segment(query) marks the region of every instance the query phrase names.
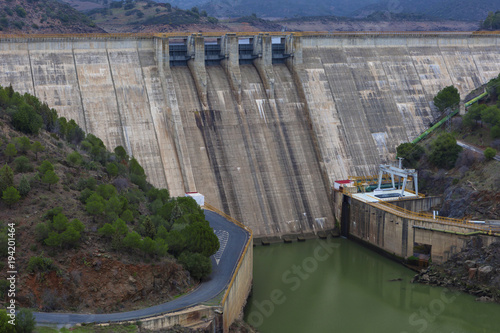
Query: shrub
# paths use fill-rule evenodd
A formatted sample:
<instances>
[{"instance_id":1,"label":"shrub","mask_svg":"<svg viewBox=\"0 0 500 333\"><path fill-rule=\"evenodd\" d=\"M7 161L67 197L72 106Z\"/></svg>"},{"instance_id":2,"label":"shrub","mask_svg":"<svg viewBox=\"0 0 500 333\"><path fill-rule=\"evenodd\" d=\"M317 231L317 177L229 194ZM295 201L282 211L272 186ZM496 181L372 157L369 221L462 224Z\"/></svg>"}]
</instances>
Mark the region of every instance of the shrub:
<instances>
[{"instance_id":1,"label":"shrub","mask_svg":"<svg viewBox=\"0 0 500 333\"><path fill-rule=\"evenodd\" d=\"M87 188L85 188L80 194L79 199L82 203L86 203L87 200L91 195L95 193L95 192Z\"/></svg>"},{"instance_id":2,"label":"shrub","mask_svg":"<svg viewBox=\"0 0 500 333\"><path fill-rule=\"evenodd\" d=\"M23 308L18 312L17 312L15 320L15 325L17 333L29 333L33 332L34 329L36 324L35 318L31 310Z\"/></svg>"},{"instance_id":3,"label":"shrub","mask_svg":"<svg viewBox=\"0 0 500 333\"><path fill-rule=\"evenodd\" d=\"M50 190L52 185L56 184L59 180L59 178L54 171L50 170L44 174L42 178L42 182L48 184L49 186L49 192Z\"/></svg>"},{"instance_id":4,"label":"shrub","mask_svg":"<svg viewBox=\"0 0 500 333\"><path fill-rule=\"evenodd\" d=\"M36 225L35 230L35 237L37 241L41 242L45 240L49 236L50 228L47 223L40 223Z\"/></svg>"},{"instance_id":5,"label":"shrub","mask_svg":"<svg viewBox=\"0 0 500 333\"><path fill-rule=\"evenodd\" d=\"M487 161L489 161L493 159L496 155L497 151L494 149L490 147L489 147L484 150L484 155Z\"/></svg>"},{"instance_id":6,"label":"shrub","mask_svg":"<svg viewBox=\"0 0 500 333\"><path fill-rule=\"evenodd\" d=\"M492 127L490 133L492 139L499 139L500 137L500 125L496 125Z\"/></svg>"},{"instance_id":7,"label":"shrub","mask_svg":"<svg viewBox=\"0 0 500 333\"><path fill-rule=\"evenodd\" d=\"M31 151L31 143L29 139L25 136L21 137L16 139L16 145L17 145L19 150L22 154L26 154L30 149Z\"/></svg>"},{"instance_id":8,"label":"shrub","mask_svg":"<svg viewBox=\"0 0 500 333\"><path fill-rule=\"evenodd\" d=\"M116 230L115 229L110 223L105 223L102 227L98 229L98 233L102 236L107 237L112 237L114 234Z\"/></svg>"},{"instance_id":9,"label":"shrub","mask_svg":"<svg viewBox=\"0 0 500 333\"><path fill-rule=\"evenodd\" d=\"M186 251L181 254L179 258L179 262L183 265L186 270L188 270L192 277L196 279L203 279L209 276L212 270L211 262L209 258L204 256L199 253L192 253Z\"/></svg>"},{"instance_id":10,"label":"shrub","mask_svg":"<svg viewBox=\"0 0 500 333\"><path fill-rule=\"evenodd\" d=\"M82 157L77 151L73 151L73 152L68 154L66 160L73 165L78 166L82 163Z\"/></svg>"},{"instance_id":11,"label":"shrub","mask_svg":"<svg viewBox=\"0 0 500 333\"><path fill-rule=\"evenodd\" d=\"M0 331L3 333L16 333L16 329L15 326L10 324L9 322L10 318L8 317L7 312L5 309L0 309Z\"/></svg>"},{"instance_id":12,"label":"shrub","mask_svg":"<svg viewBox=\"0 0 500 333\"><path fill-rule=\"evenodd\" d=\"M8 143L5 149L5 155L9 157L9 161L11 161L13 157L17 155L17 150L14 144L12 143Z\"/></svg>"},{"instance_id":13,"label":"shrub","mask_svg":"<svg viewBox=\"0 0 500 333\"><path fill-rule=\"evenodd\" d=\"M14 185L14 174L12 169L6 164L0 170L0 192L2 192L8 188Z\"/></svg>"},{"instance_id":14,"label":"shrub","mask_svg":"<svg viewBox=\"0 0 500 333\"><path fill-rule=\"evenodd\" d=\"M43 175L48 171L54 171L54 166L48 160L44 160L40 166L39 165L38 169L41 175Z\"/></svg>"},{"instance_id":15,"label":"shrub","mask_svg":"<svg viewBox=\"0 0 500 333\"><path fill-rule=\"evenodd\" d=\"M424 150L422 146L409 142L401 144L396 148L397 152L397 158L401 157L404 158L403 165L407 167L415 168L417 163L424 154Z\"/></svg>"},{"instance_id":16,"label":"shrub","mask_svg":"<svg viewBox=\"0 0 500 333\"><path fill-rule=\"evenodd\" d=\"M39 141L35 141L32 146L31 148L32 150L35 154L35 159L38 160L38 154L39 152L43 152L45 150L45 146L42 145Z\"/></svg>"},{"instance_id":17,"label":"shrub","mask_svg":"<svg viewBox=\"0 0 500 333\"><path fill-rule=\"evenodd\" d=\"M54 217L62 213L63 209L62 207L56 207L47 211L42 217L43 220L46 220L53 221Z\"/></svg>"},{"instance_id":18,"label":"shrub","mask_svg":"<svg viewBox=\"0 0 500 333\"><path fill-rule=\"evenodd\" d=\"M16 172L21 173L29 172L33 171L33 167L30 162L28 158L24 156L19 156L21 157L17 157L14 161L14 168Z\"/></svg>"},{"instance_id":19,"label":"shrub","mask_svg":"<svg viewBox=\"0 0 500 333\"><path fill-rule=\"evenodd\" d=\"M140 236L137 232L133 231L127 234L123 240L123 244L125 248L132 250L138 250L142 248L142 240Z\"/></svg>"},{"instance_id":20,"label":"shrub","mask_svg":"<svg viewBox=\"0 0 500 333\"><path fill-rule=\"evenodd\" d=\"M26 197L29 193L31 189L31 187L27 178L23 174L23 176L21 179L18 189L19 192L22 197Z\"/></svg>"},{"instance_id":21,"label":"shrub","mask_svg":"<svg viewBox=\"0 0 500 333\"><path fill-rule=\"evenodd\" d=\"M119 161L123 161L124 160L128 161L128 156L126 150L121 146L117 146L114 150L115 155L118 157Z\"/></svg>"},{"instance_id":22,"label":"shrub","mask_svg":"<svg viewBox=\"0 0 500 333\"><path fill-rule=\"evenodd\" d=\"M37 134L43 124L42 117L35 112L34 108L27 104L22 104L24 105L19 106L12 116L11 122L14 127L18 130L24 133L31 134Z\"/></svg>"},{"instance_id":23,"label":"shrub","mask_svg":"<svg viewBox=\"0 0 500 333\"><path fill-rule=\"evenodd\" d=\"M5 191L4 189L2 198L10 208L13 204L17 203L20 199L21 197L18 190L12 186L9 186Z\"/></svg>"},{"instance_id":24,"label":"shrub","mask_svg":"<svg viewBox=\"0 0 500 333\"><path fill-rule=\"evenodd\" d=\"M52 227L57 231L63 231L67 229L68 225L68 220L66 216L64 214L60 213L61 214L56 215L53 219Z\"/></svg>"},{"instance_id":25,"label":"shrub","mask_svg":"<svg viewBox=\"0 0 500 333\"><path fill-rule=\"evenodd\" d=\"M444 133L439 136L431 145L431 153L429 157L430 162L436 166L442 168L449 169L454 166L457 159L458 155L462 150L462 147L458 146L454 137L449 133Z\"/></svg>"},{"instance_id":26,"label":"shrub","mask_svg":"<svg viewBox=\"0 0 500 333\"><path fill-rule=\"evenodd\" d=\"M43 254L39 256L30 257L27 268L28 272L32 273L37 272L47 272L55 270L55 267L52 260L48 258L43 257Z\"/></svg>"}]
</instances>

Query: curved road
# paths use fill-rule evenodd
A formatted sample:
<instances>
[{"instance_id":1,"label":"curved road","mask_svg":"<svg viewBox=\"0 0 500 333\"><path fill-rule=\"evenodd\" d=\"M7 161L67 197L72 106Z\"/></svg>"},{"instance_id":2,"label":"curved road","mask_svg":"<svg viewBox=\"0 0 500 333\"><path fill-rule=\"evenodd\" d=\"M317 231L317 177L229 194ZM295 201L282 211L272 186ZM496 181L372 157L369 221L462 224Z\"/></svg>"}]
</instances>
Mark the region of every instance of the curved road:
<instances>
[{"instance_id":1,"label":"curved road","mask_svg":"<svg viewBox=\"0 0 500 333\"><path fill-rule=\"evenodd\" d=\"M466 149L471 150L477 153L484 154L484 149L474 146L470 144L465 143L457 140L457 145L458 145ZM500 154L498 154L492 159L499 161L500 161Z\"/></svg>"},{"instance_id":2,"label":"curved road","mask_svg":"<svg viewBox=\"0 0 500 333\"><path fill-rule=\"evenodd\" d=\"M128 312L101 314L46 313L36 311L34 314L37 324L41 325L46 324L57 324L65 326L69 326L79 323L95 323L110 322L132 320L137 320L190 307L210 300L222 292L227 286L236 267L239 258L247 242L249 235L245 230L237 226L221 216L211 211L205 210L205 215L211 226L220 239L221 245L220 249L212 258L213 271L208 280L202 283L192 292L169 302L143 309Z\"/></svg>"}]
</instances>

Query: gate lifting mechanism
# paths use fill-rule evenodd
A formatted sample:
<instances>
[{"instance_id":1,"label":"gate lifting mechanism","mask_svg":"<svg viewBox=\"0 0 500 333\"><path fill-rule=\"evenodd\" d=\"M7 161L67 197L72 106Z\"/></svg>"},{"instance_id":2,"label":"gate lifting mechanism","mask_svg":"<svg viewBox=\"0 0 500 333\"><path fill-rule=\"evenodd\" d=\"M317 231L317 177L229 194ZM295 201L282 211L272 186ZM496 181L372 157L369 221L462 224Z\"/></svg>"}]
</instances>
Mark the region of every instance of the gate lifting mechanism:
<instances>
[{"instance_id":1,"label":"gate lifting mechanism","mask_svg":"<svg viewBox=\"0 0 500 333\"><path fill-rule=\"evenodd\" d=\"M414 183L414 187L416 195L418 196L418 180L417 171L414 169L406 169L402 168L402 158L399 158L399 167L392 166L387 164L381 164L379 167L379 172L378 187L374 191L385 191L381 189L381 187L383 174L390 174L392 183L392 189L384 189L387 190L394 190L396 189L395 185L394 176L398 176L403 178L403 184L402 189L400 196L403 197L405 190L409 175L413 178Z\"/></svg>"}]
</instances>

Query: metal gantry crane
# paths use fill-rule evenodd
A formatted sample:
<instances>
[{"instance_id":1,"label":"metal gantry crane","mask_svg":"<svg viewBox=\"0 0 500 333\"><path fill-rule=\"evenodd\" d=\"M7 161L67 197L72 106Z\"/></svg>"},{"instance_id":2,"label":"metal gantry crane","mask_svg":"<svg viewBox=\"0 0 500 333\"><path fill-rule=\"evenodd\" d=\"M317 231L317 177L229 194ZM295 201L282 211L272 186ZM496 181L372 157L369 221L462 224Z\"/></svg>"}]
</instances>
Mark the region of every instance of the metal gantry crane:
<instances>
[{"instance_id":1,"label":"metal gantry crane","mask_svg":"<svg viewBox=\"0 0 500 333\"><path fill-rule=\"evenodd\" d=\"M400 197L404 196L404 193L408 179L411 176L414 182L414 187L416 195L418 196L418 177L416 169L408 169L402 168L402 157L399 160L399 168L388 164L380 164L379 169L379 173L378 186L375 191L382 191L381 187L383 174L388 174L391 176L392 186L392 190L396 189L395 184L394 176L398 176L403 178L403 185L401 191Z\"/></svg>"}]
</instances>

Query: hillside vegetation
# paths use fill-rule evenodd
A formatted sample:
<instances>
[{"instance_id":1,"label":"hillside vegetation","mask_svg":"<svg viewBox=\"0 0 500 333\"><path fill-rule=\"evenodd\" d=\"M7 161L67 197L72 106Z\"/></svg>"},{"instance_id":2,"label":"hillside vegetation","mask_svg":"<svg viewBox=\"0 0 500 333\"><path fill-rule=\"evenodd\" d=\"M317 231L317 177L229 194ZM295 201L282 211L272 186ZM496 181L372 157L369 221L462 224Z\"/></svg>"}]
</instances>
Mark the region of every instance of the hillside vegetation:
<instances>
[{"instance_id":1,"label":"hillside vegetation","mask_svg":"<svg viewBox=\"0 0 500 333\"><path fill-rule=\"evenodd\" d=\"M498 97L500 92L500 76L490 81L486 88L489 93L489 97L469 107L464 117L456 116L429 138L417 144L407 143L401 144L397 149L398 156L405 158L404 162L407 167L417 168L419 172L419 188L428 195L443 195L444 201L442 207L435 207L440 211L440 215L456 218L467 218L477 220L500 220L500 162L492 159L500 149L500 105ZM471 144L483 150L483 155L457 145L457 140ZM451 87L447 87L441 92L445 92Z\"/></svg>"},{"instance_id":2,"label":"hillside vegetation","mask_svg":"<svg viewBox=\"0 0 500 333\"><path fill-rule=\"evenodd\" d=\"M93 9L87 13L97 24L108 32L112 32L123 31L125 27L129 32L134 32L149 31L153 26L155 32L166 32L181 26L202 24L210 26L219 22L216 18L208 16L207 12L194 7L190 9L184 10L174 7L169 3L158 3L151 0L142 0L140 1L127 0L123 1L111 1L103 8Z\"/></svg>"},{"instance_id":3,"label":"hillside vegetation","mask_svg":"<svg viewBox=\"0 0 500 333\"><path fill-rule=\"evenodd\" d=\"M209 256L217 251L220 243L205 219L203 212L193 199L185 197L171 198L167 189L156 189L148 183L143 169L134 157L128 155L123 147L117 146L113 152L108 151L100 139L91 134L85 134L75 122L58 116L56 111L29 94L21 95L10 87L0 89L0 257L7 258L7 223L16 224L16 267L19 273L16 299L20 306L47 311L82 311L87 312L118 311L150 305L166 301L187 290L212 271ZM7 287L5 261L1 261L0 300L5 303Z\"/></svg>"},{"instance_id":4,"label":"hillside vegetation","mask_svg":"<svg viewBox=\"0 0 500 333\"><path fill-rule=\"evenodd\" d=\"M66 4L53 0L8 0L6 1L0 1L0 33L30 33L34 34L41 33L87 33L104 32L101 28L97 27L88 17Z\"/></svg>"}]
</instances>

